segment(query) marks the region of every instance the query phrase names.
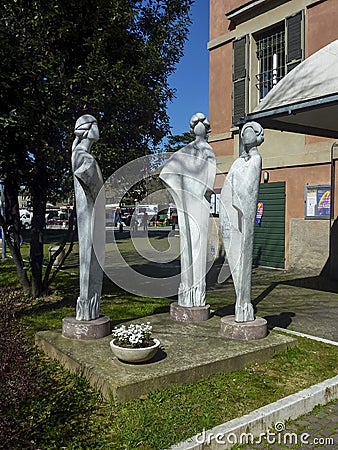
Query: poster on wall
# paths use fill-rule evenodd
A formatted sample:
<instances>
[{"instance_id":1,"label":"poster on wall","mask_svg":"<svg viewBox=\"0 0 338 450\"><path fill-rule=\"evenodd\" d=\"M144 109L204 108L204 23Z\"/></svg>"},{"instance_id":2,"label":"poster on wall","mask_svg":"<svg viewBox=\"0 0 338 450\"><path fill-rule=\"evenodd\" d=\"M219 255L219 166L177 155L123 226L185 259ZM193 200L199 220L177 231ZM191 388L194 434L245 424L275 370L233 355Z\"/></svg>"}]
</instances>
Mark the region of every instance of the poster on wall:
<instances>
[{"instance_id":1,"label":"poster on wall","mask_svg":"<svg viewBox=\"0 0 338 450\"><path fill-rule=\"evenodd\" d=\"M306 208L306 215L310 217L314 217L315 215L316 206L317 202L317 190L315 189L309 189L307 193Z\"/></svg>"},{"instance_id":2,"label":"poster on wall","mask_svg":"<svg viewBox=\"0 0 338 450\"><path fill-rule=\"evenodd\" d=\"M262 202L258 202L257 206L256 217L256 224L259 225L261 224L262 217L264 212L264 203Z\"/></svg>"},{"instance_id":3,"label":"poster on wall","mask_svg":"<svg viewBox=\"0 0 338 450\"><path fill-rule=\"evenodd\" d=\"M220 194L213 193L211 194L210 205L210 213L214 215L218 215L219 213L220 195Z\"/></svg>"},{"instance_id":4,"label":"poster on wall","mask_svg":"<svg viewBox=\"0 0 338 450\"><path fill-rule=\"evenodd\" d=\"M330 189L318 189L317 194L317 211L320 216L330 215L330 200L331 194Z\"/></svg>"},{"instance_id":5,"label":"poster on wall","mask_svg":"<svg viewBox=\"0 0 338 450\"><path fill-rule=\"evenodd\" d=\"M330 219L331 190L330 185L306 185L305 188L305 219Z\"/></svg>"}]
</instances>

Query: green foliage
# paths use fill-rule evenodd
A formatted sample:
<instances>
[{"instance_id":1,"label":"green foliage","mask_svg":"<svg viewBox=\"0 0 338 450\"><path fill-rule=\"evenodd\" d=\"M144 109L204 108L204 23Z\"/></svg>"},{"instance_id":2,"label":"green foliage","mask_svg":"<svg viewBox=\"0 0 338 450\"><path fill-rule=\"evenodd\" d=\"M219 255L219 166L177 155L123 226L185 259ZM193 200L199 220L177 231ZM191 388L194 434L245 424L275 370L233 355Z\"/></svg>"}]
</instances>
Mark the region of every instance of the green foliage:
<instances>
[{"instance_id":1,"label":"green foliage","mask_svg":"<svg viewBox=\"0 0 338 450\"><path fill-rule=\"evenodd\" d=\"M27 419L18 414L22 405L39 394L39 384L36 378L36 368L34 364L33 351L26 345L25 338L15 318L15 309L20 301L21 294L17 291L14 291L7 288L0 291L0 307L1 311L0 334L0 440L2 448L20 448L23 431L27 431L28 425Z\"/></svg>"},{"instance_id":2,"label":"green foliage","mask_svg":"<svg viewBox=\"0 0 338 450\"><path fill-rule=\"evenodd\" d=\"M168 78L182 54L190 20L189 13L192 0L98 0L94 1L56 0L3 0L0 21L0 34L1 38L0 57L2 64L0 79L0 125L2 138L0 144L0 177L5 181L6 217L0 216L0 223L4 228L9 247L12 241L18 242L19 228L18 192L23 185L31 197L33 209L32 236L30 258L31 280L24 271L18 245L11 248L20 281L26 290L36 297L45 293L41 278L42 268L42 245L45 221L46 202L72 197L72 179L70 171L70 151L75 121L81 114L90 113L98 119L101 139L94 148L105 178L127 162L151 152L169 132L169 119L166 112L166 103L173 98L174 92L168 85Z\"/></svg>"},{"instance_id":3,"label":"green foliage","mask_svg":"<svg viewBox=\"0 0 338 450\"><path fill-rule=\"evenodd\" d=\"M189 132L185 132L180 135L173 135L168 137L168 141L165 145L165 151L170 152L174 152L180 149L185 146L191 142L195 139L195 136Z\"/></svg>"},{"instance_id":4,"label":"green foliage","mask_svg":"<svg viewBox=\"0 0 338 450\"><path fill-rule=\"evenodd\" d=\"M188 30L190 0L176 1L99 0L94 2L86 0L79 3L73 0L54 0L47 2L40 0L3 1L3 12L0 21L2 71L0 77L0 122L2 129L2 138L0 150L1 174L6 176L15 171L21 183L29 187L39 162L43 164L48 175L49 195L59 193L64 181L69 181L69 155L71 130L78 115L88 112L98 117L101 134L100 148L97 152L105 162L103 169L107 175L127 161L146 153L169 132L166 104L173 96L174 92L168 85L168 78L182 54L183 46Z\"/></svg>"}]
</instances>

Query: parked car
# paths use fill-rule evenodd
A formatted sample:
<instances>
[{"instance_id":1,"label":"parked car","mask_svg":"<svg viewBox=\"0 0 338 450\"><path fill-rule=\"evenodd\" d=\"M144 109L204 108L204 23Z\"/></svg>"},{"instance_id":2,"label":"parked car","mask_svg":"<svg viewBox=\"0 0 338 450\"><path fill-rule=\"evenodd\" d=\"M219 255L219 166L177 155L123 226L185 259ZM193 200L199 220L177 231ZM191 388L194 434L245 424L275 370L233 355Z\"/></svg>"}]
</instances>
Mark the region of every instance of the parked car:
<instances>
[{"instance_id":1,"label":"parked car","mask_svg":"<svg viewBox=\"0 0 338 450\"><path fill-rule=\"evenodd\" d=\"M46 218L46 225L50 225L67 226L68 222L68 216L66 212L62 211L59 209L49 209L51 210L47 210L45 220Z\"/></svg>"}]
</instances>

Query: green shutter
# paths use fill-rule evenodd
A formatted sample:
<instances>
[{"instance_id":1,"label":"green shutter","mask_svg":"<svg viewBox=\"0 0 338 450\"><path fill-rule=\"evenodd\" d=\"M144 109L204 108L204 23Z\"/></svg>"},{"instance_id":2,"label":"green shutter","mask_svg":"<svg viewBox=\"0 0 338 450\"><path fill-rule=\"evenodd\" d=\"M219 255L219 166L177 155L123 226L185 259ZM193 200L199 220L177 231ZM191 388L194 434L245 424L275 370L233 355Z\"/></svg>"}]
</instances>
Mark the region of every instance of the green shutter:
<instances>
[{"instance_id":1,"label":"green shutter","mask_svg":"<svg viewBox=\"0 0 338 450\"><path fill-rule=\"evenodd\" d=\"M233 124L236 125L245 114L247 110L247 93L248 85L247 87L248 71L247 65L248 59L248 40L247 35L233 42L233 112Z\"/></svg>"},{"instance_id":2,"label":"green shutter","mask_svg":"<svg viewBox=\"0 0 338 450\"><path fill-rule=\"evenodd\" d=\"M262 266L276 268L285 268L285 182L277 182L275 183L266 183L260 185L259 197L258 201L264 203L264 210L260 225L255 224L254 250L253 253L253 266Z\"/></svg>"},{"instance_id":3,"label":"green shutter","mask_svg":"<svg viewBox=\"0 0 338 450\"><path fill-rule=\"evenodd\" d=\"M303 11L300 11L294 15L286 18L286 59L287 73L291 71L295 67L304 59L304 45L303 30L304 26Z\"/></svg>"}]
</instances>

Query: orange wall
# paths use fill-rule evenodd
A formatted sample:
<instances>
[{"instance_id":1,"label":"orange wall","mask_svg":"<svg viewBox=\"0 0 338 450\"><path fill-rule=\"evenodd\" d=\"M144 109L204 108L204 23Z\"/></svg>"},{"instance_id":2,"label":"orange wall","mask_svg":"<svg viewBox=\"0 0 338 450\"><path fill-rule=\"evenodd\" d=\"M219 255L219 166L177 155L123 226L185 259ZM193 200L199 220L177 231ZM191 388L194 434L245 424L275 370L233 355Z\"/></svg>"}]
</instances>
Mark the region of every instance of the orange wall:
<instances>
[{"instance_id":1,"label":"orange wall","mask_svg":"<svg viewBox=\"0 0 338 450\"><path fill-rule=\"evenodd\" d=\"M231 42L230 44L224 45L213 50L210 55L210 108L209 112L212 129L212 134L218 134L230 130L231 126L232 104L232 50Z\"/></svg>"},{"instance_id":2,"label":"orange wall","mask_svg":"<svg viewBox=\"0 0 338 450\"><path fill-rule=\"evenodd\" d=\"M212 49L210 53L210 95L209 100L210 108L209 112L212 129L211 136L229 132L231 127L232 103L232 44L229 42ZM269 182L286 181L286 255L287 261L289 254L289 226L291 218L304 218L304 187L308 184L330 184L330 163L314 166L301 166L268 170L270 175ZM321 0L306 8L305 52L307 57L334 40L338 38L338 0ZM211 40L228 33L230 23L225 14L232 10L249 3L249 0L210 0L210 36ZM233 146L235 142L231 139L211 143L217 157L236 154ZM326 139L323 138L307 136L304 152L311 152L314 147ZM335 201L335 211L338 212L338 201ZM338 200L338 186L336 185L336 197ZM337 177L338 181L338 160L337 162Z\"/></svg>"},{"instance_id":3,"label":"orange wall","mask_svg":"<svg viewBox=\"0 0 338 450\"><path fill-rule=\"evenodd\" d=\"M234 152L234 144L232 139L225 139L227 140L209 142L211 145L214 151L214 153L216 157L225 156L233 156Z\"/></svg>"},{"instance_id":4,"label":"orange wall","mask_svg":"<svg viewBox=\"0 0 338 450\"><path fill-rule=\"evenodd\" d=\"M338 35L337 29L338 19L338 0L327 0L315 4L307 8L306 37L306 56L309 56L324 46L337 39Z\"/></svg>"},{"instance_id":5,"label":"orange wall","mask_svg":"<svg viewBox=\"0 0 338 450\"><path fill-rule=\"evenodd\" d=\"M304 189L306 185L317 184L330 184L330 165L325 165L298 167L279 169L274 169L268 170L269 174L269 183L286 181L286 212L285 245L286 259L288 262L289 254L289 222L291 218L304 218Z\"/></svg>"},{"instance_id":6,"label":"orange wall","mask_svg":"<svg viewBox=\"0 0 338 450\"><path fill-rule=\"evenodd\" d=\"M227 32L227 20L225 16L225 12L223 4L217 0L210 0L210 40L211 40Z\"/></svg>"},{"instance_id":7,"label":"orange wall","mask_svg":"<svg viewBox=\"0 0 338 450\"><path fill-rule=\"evenodd\" d=\"M251 3L247 0L228 0L224 1L216 0L210 0L210 40L214 39L219 36L228 33L229 22L225 15L227 13L230 11L248 3ZM201 0L206 1L208 0Z\"/></svg>"},{"instance_id":8,"label":"orange wall","mask_svg":"<svg viewBox=\"0 0 338 450\"><path fill-rule=\"evenodd\" d=\"M317 184L330 184L330 165L325 165L309 166L280 169L274 169L268 170L269 174L269 182L273 182L286 181L286 192L288 204L287 207L288 214L293 218L304 218L304 188L306 185Z\"/></svg>"}]
</instances>

